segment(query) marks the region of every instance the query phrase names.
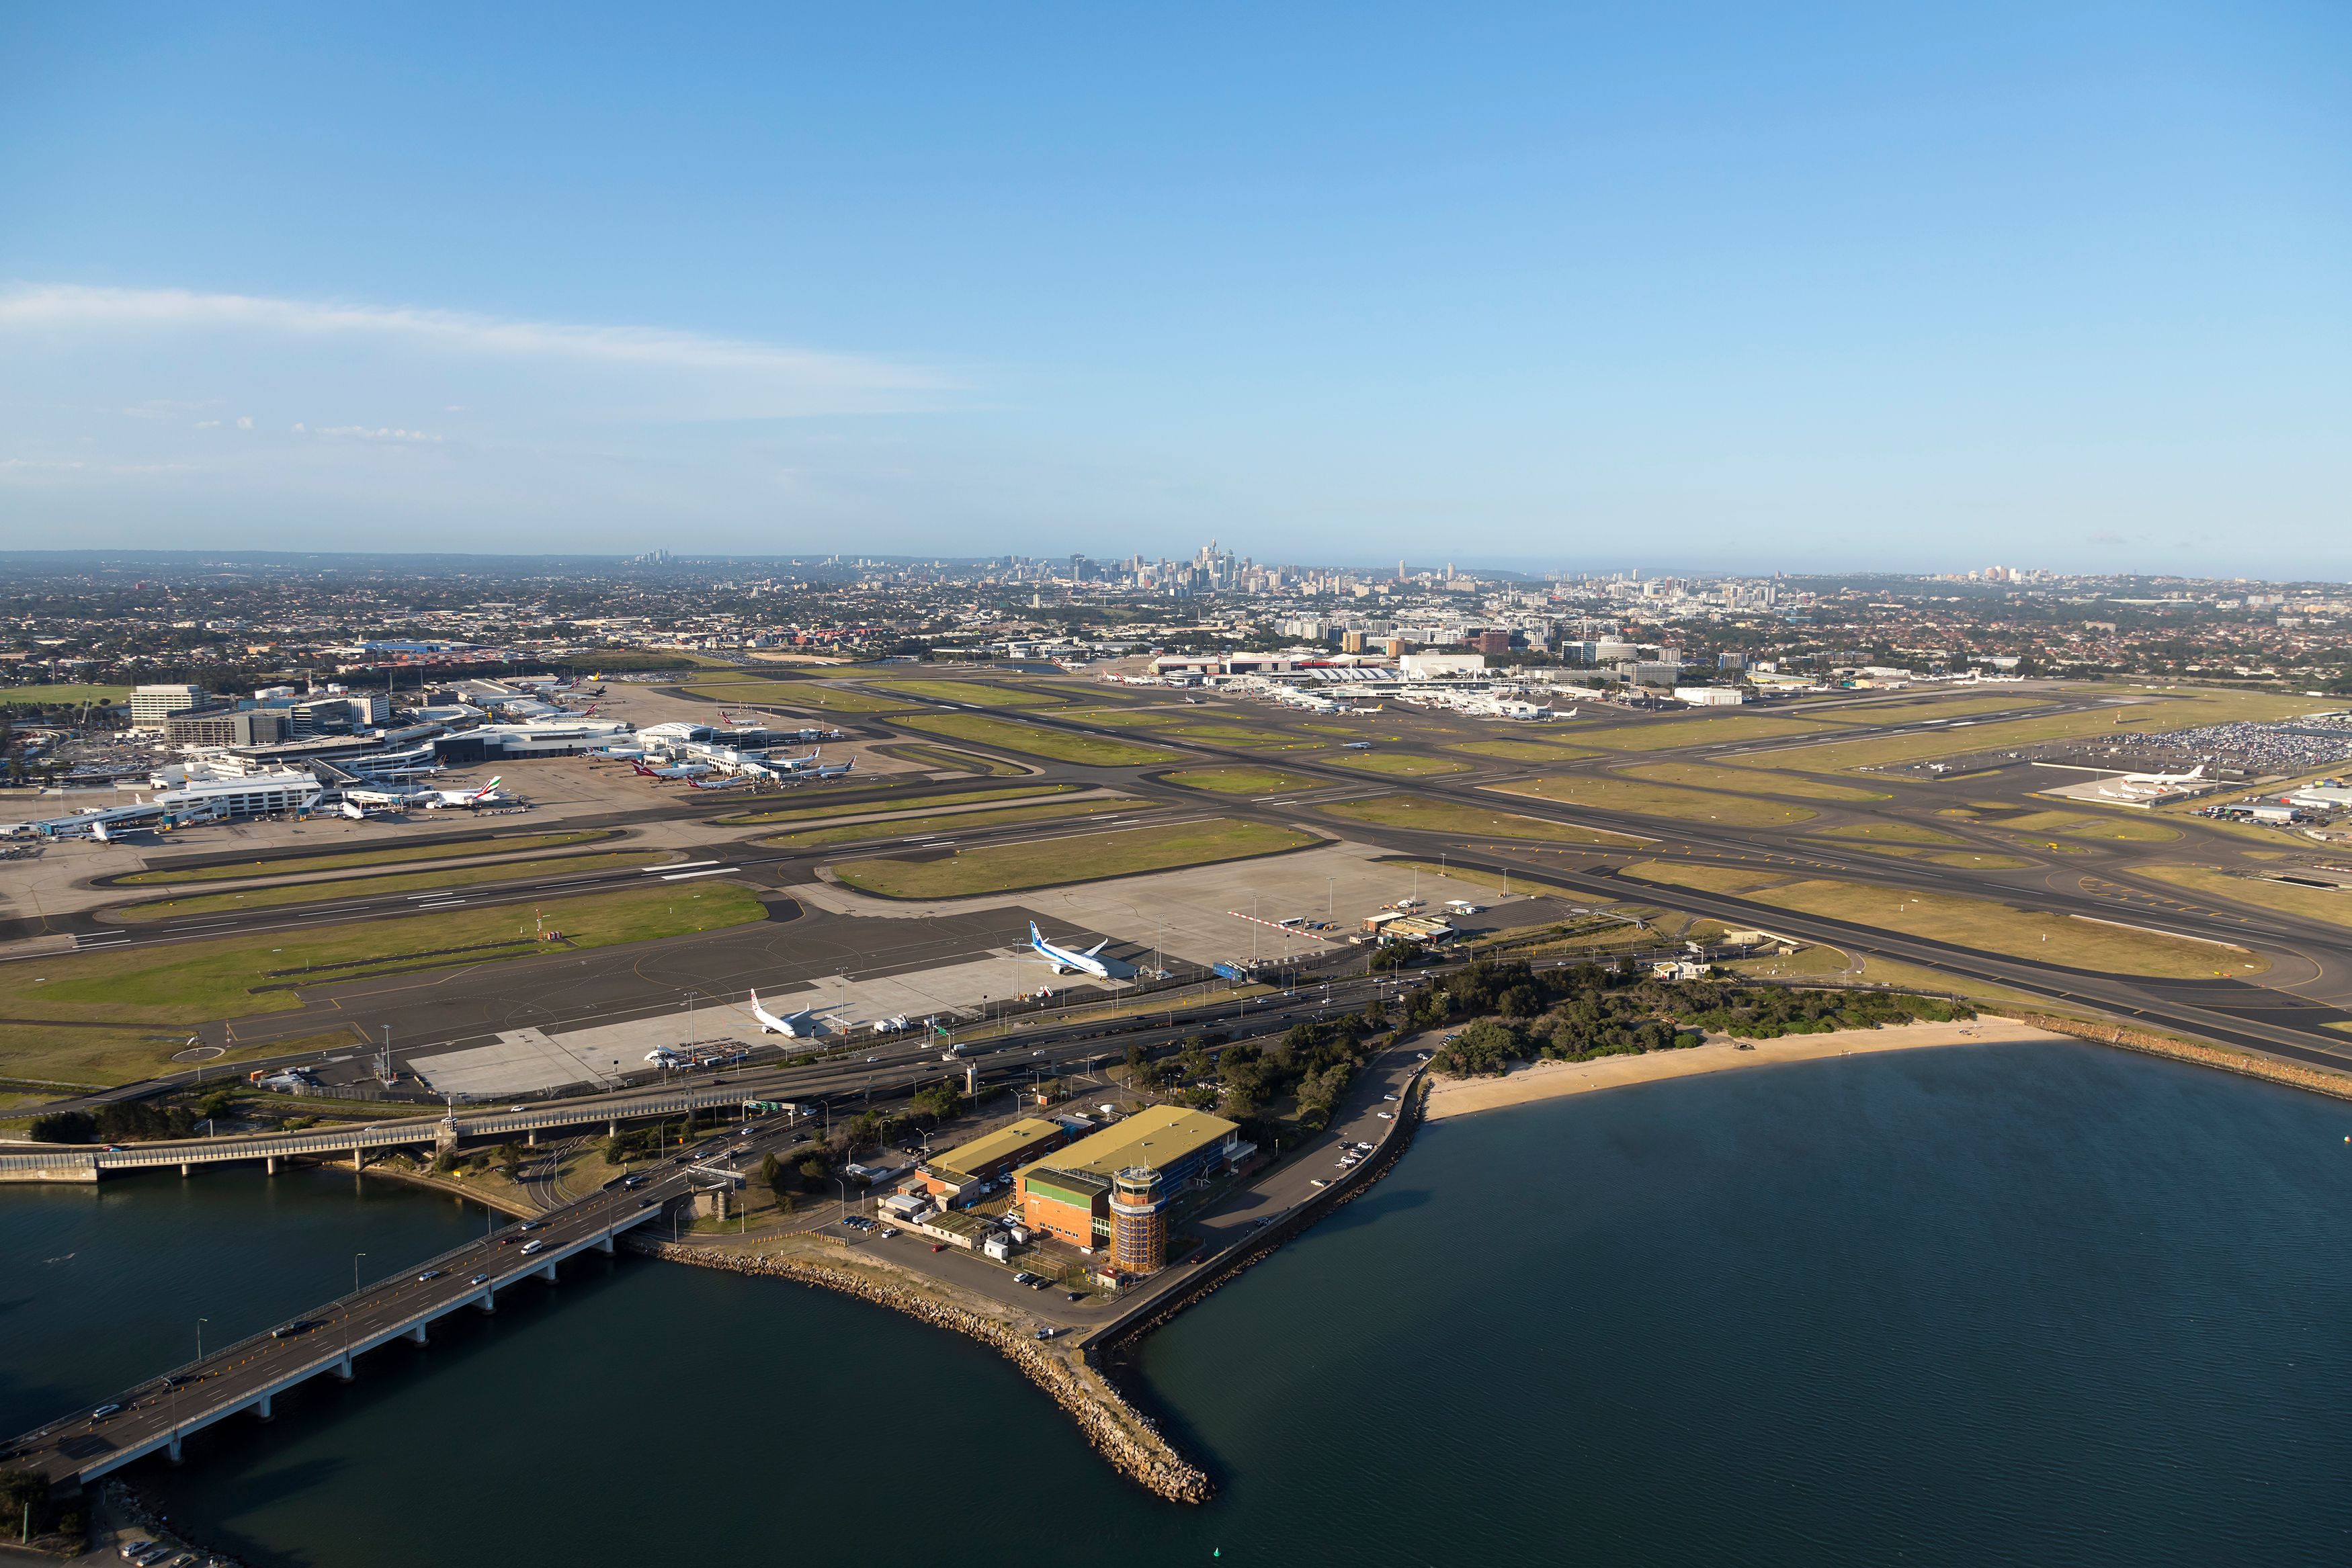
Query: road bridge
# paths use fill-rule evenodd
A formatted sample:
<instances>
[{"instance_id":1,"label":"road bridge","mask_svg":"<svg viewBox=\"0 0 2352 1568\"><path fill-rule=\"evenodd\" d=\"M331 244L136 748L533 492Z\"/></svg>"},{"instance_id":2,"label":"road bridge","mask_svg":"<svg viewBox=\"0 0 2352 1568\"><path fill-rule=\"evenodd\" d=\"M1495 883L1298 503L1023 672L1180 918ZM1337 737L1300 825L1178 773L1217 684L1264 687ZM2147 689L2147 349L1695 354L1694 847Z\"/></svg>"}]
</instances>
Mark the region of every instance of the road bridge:
<instances>
[{"instance_id":1,"label":"road bridge","mask_svg":"<svg viewBox=\"0 0 2352 1568\"><path fill-rule=\"evenodd\" d=\"M584 1251L614 1252L615 1237L661 1216L666 1202L686 1191L684 1173L673 1166L641 1190L614 1186L532 1222L471 1242L278 1324L0 1446L0 1463L40 1473L55 1490L89 1482L148 1455L162 1452L177 1461L186 1436L243 1413L270 1420L276 1396L323 1373L349 1382L358 1355L398 1339L425 1345L431 1322L464 1309L494 1312L497 1291L533 1276L554 1283L560 1263Z\"/></svg>"},{"instance_id":2,"label":"road bridge","mask_svg":"<svg viewBox=\"0 0 2352 1568\"><path fill-rule=\"evenodd\" d=\"M107 1174L177 1166L185 1176L200 1166L264 1161L273 1175L280 1159L350 1157L356 1169L373 1153L420 1147L452 1147L467 1140L521 1134L533 1143L539 1132L602 1124L614 1132L620 1122L740 1105L747 1092L740 1082L596 1096L492 1113L396 1119L290 1133L238 1135L0 1155L0 1182L96 1182Z\"/></svg>"}]
</instances>

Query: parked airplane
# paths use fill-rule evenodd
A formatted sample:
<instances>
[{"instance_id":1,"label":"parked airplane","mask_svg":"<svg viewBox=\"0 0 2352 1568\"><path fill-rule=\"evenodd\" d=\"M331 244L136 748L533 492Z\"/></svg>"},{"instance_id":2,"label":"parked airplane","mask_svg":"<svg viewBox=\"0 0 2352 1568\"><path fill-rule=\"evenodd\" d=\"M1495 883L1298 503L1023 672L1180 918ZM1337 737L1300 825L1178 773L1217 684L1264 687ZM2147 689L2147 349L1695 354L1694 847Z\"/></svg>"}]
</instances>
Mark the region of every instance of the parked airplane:
<instances>
[{"instance_id":1,"label":"parked airplane","mask_svg":"<svg viewBox=\"0 0 2352 1568\"><path fill-rule=\"evenodd\" d=\"M686 781L690 788L700 790L724 790L746 786L755 781L752 778L747 776L734 778L720 781L707 783L698 778L688 777Z\"/></svg>"},{"instance_id":2,"label":"parked airplane","mask_svg":"<svg viewBox=\"0 0 2352 1568\"><path fill-rule=\"evenodd\" d=\"M2101 795L2117 799L2141 800L2169 794L2183 786L2202 782L2205 779L2205 766L2200 765L2186 774L2133 773L2103 781L2096 791Z\"/></svg>"},{"instance_id":3,"label":"parked airplane","mask_svg":"<svg viewBox=\"0 0 2352 1568\"><path fill-rule=\"evenodd\" d=\"M1111 978L1108 964L1098 956L1110 939L1107 937L1091 948L1080 952L1046 942L1034 921L1030 925L1031 948L1051 964L1055 974L1080 972L1102 978Z\"/></svg>"},{"instance_id":4,"label":"parked airplane","mask_svg":"<svg viewBox=\"0 0 2352 1568\"><path fill-rule=\"evenodd\" d=\"M780 1017L762 1008L755 989L751 992L752 1016L765 1032L779 1033L790 1038L814 1038L820 1030L813 1009L804 1009L799 1012Z\"/></svg>"},{"instance_id":5,"label":"parked airplane","mask_svg":"<svg viewBox=\"0 0 2352 1568\"><path fill-rule=\"evenodd\" d=\"M820 780L842 777L850 773L856 763L854 758L837 765L819 766L808 771L808 776Z\"/></svg>"},{"instance_id":6,"label":"parked airplane","mask_svg":"<svg viewBox=\"0 0 2352 1568\"><path fill-rule=\"evenodd\" d=\"M668 1047L658 1047L646 1054L644 1059L646 1062L666 1070L689 1065L689 1060L682 1053Z\"/></svg>"},{"instance_id":7,"label":"parked airplane","mask_svg":"<svg viewBox=\"0 0 2352 1568\"><path fill-rule=\"evenodd\" d=\"M423 803L429 809L458 808L467 809L500 802L505 799L496 794L503 777L494 777L491 780L478 790L444 789L425 791Z\"/></svg>"},{"instance_id":8,"label":"parked airplane","mask_svg":"<svg viewBox=\"0 0 2352 1568\"><path fill-rule=\"evenodd\" d=\"M668 781L693 779L712 771L712 768L707 764L691 763L658 768L650 767L640 759L632 761L632 766L636 775Z\"/></svg>"},{"instance_id":9,"label":"parked airplane","mask_svg":"<svg viewBox=\"0 0 2352 1568\"><path fill-rule=\"evenodd\" d=\"M771 756L764 764L768 768L791 773L796 773L817 763L821 755L821 747L802 757L779 758Z\"/></svg>"}]
</instances>

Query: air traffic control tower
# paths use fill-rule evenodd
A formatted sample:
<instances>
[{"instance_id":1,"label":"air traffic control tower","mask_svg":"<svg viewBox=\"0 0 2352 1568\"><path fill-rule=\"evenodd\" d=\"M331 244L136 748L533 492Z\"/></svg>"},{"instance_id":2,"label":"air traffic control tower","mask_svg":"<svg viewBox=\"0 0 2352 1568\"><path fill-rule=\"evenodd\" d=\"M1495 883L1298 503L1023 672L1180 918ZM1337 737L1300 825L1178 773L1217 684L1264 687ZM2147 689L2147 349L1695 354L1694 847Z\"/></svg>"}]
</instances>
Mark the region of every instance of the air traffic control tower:
<instances>
[{"instance_id":1,"label":"air traffic control tower","mask_svg":"<svg viewBox=\"0 0 2352 1568\"><path fill-rule=\"evenodd\" d=\"M1156 1168L1137 1166L1121 1168L1115 1174L1108 1203L1112 1226L1112 1263L1122 1271L1139 1274L1154 1274L1165 1266L1167 1248L1166 1211L1171 1194Z\"/></svg>"}]
</instances>

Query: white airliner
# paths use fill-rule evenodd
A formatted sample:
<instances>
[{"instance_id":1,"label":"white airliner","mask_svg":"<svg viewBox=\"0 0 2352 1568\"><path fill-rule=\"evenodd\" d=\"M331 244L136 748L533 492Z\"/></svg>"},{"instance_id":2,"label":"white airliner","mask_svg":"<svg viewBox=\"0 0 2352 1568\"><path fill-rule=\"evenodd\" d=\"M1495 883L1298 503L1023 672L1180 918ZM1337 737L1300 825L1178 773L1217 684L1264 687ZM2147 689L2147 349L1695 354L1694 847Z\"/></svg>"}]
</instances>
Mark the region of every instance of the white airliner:
<instances>
[{"instance_id":1,"label":"white airliner","mask_svg":"<svg viewBox=\"0 0 2352 1568\"><path fill-rule=\"evenodd\" d=\"M775 758L771 756L764 765L771 769L780 769L785 772L796 772L817 764L821 756L821 747L813 750L806 755L795 758Z\"/></svg>"},{"instance_id":2,"label":"white airliner","mask_svg":"<svg viewBox=\"0 0 2352 1568\"><path fill-rule=\"evenodd\" d=\"M837 765L819 766L808 771L808 776L820 780L834 779L847 775L854 768L855 758Z\"/></svg>"},{"instance_id":3,"label":"white airliner","mask_svg":"<svg viewBox=\"0 0 2352 1568\"><path fill-rule=\"evenodd\" d=\"M1062 947L1047 942L1033 920L1030 924L1031 948L1051 964L1055 974L1078 972L1107 979L1112 977L1108 963L1098 956L1110 939L1107 937L1091 948L1082 951Z\"/></svg>"},{"instance_id":4,"label":"white airliner","mask_svg":"<svg viewBox=\"0 0 2352 1568\"><path fill-rule=\"evenodd\" d=\"M637 775L665 780L689 779L714 771L709 764L686 764L659 768L649 767L641 760L633 760L632 767Z\"/></svg>"},{"instance_id":5,"label":"white airliner","mask_svg":"<svg viewBox=\"0 0 2352 1568\"><path fill-rule=\"evenodd\" d=\"M702 790L724 790L746 786L755 781L751 776L743 776L715 782L706 782L699 779L690 777L686 780L692 789Z\"/></svg>"},{"instance_id":6,"label":"white airliner","mask_svg":"<svg viewBox=\"0 0 2352 1568\"><path fill-rule=\"evenodd\" d=\"M688 1059L679 1052L666 1047L658 1047L646 1054L644 1060L648 1063L665 1069L681 1067L688 1064Z\"/></svg>"},{"instance_id":7,"label":"white airliner","mask_svg":"<svg viewBox=\"0 0 2352 1568\"><path fill-rule=\"evenodd\" d=\"M2201 764L2187 774L2143 773L2127 774L2102 782L2097 791L2101 795L2122 799L2145 799L2171 793L2181 787L2205 781L2205 768Z\"/></svg>"},{"instance_id":8,"label":"white airliner","mask_svg":"<svg viewBox=\"0 0 2352 1568\"><path fill-rule=\"evenodd\" d=\"M494 794L502 781L502 777L495 777L479 790L448 789L425 791L424 802L428 809L458 808L470 808L495 803L503 799Z\"/></svg>"},{"instance_id":9,"label":"white airliner","mask_svg":"<svg viewBox=\"0 0 2352 1568\"><path fill-rule=\"evenodd\" d=\"M790 1038L814 1038L819 1033L819 1025L813 1009L804 1009L799 1012L781 1017L767 1010L761 1006L755 989L751 992L752 1016L765 1032L779 1033Z\"/></svg>"},{"instance_id":10,"label":"white airliner","mask_svg":"<svg viewBox=\"0 0 2352 1568\"><path fill-rule=\"evenodd\" d=\"M1355 743L1346 743L1342 748L1352 750L1367 750L1371 749L1371 743L1366 742L1359 742Z\"/></svg>"}]
</instances>

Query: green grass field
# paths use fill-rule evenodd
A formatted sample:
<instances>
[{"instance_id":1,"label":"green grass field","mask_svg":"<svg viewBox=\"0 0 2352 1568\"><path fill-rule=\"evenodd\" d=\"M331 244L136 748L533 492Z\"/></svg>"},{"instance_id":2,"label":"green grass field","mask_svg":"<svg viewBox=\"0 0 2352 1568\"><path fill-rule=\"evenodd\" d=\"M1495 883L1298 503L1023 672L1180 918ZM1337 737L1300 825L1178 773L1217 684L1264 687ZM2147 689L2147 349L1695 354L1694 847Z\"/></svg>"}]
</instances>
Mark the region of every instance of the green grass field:
<instances>
[{"instance_id":1,"label":"green grass field","mask_svg":"<svg viewBox=\"0 0 2352 1568\"><path fill-rule=\"evenodd\" d=\"M1161 707L1143 706L1113 710L1092 708L1067 711L1060 716L1075 722L1120 728L1170 727L1201 721L1216 716L1201 707Z\"/></svg>"},{"instance_id":2,"label":"green grass field","mask_svg":"<svg viewBox=\"0 0 2352 1568\"><path fill-rule=\"evenodd\" d=\"M1991 821L1985 825L2028 833L2053 832L2074 838L2151 842L2178 841L2182 835L2179 829L2145 818L2048 810Z\"/></svg>"},{"instance_id":3,"label":"green grass field","mask_svg":"<svg viewBox=\"0 0 2352 1568\"><path fill-rule=\"evenodd\" d=\"M124 685L56 684L0 687L0 706L20 704L47 706L63 704L79 704L87 702L110 703L126 701L131 694L131 687Z\"/></svg>"},{"instance_id":4,"label":"green grass field","mask_svg":"<svg viewBox=\"0 0 2352 1568\"><path fill-rule=\"evenodd\" d=\"M1756 903L1990 952L2111 974L2166 977L2250 977L2268 967L2259 956L2231 946L2205 944L2084 920L2021 909L1988 899L1882 887L1825 879L1814 879L1747 888L1738 894ZM1704 886L1685 879L1686 868L1654 862L1628 868L1629 874L1669 884Z\"/></svg>"},{"instance_id":5,"label":"green grass field","mask_svg":"<svg viewBox=\"0 0 2352 1568\"><path fill-rule=\"evenodd\" d=\"M112 912L121 920L133 924L224 911L245 911L433 889L472 886L534 876L557 876L654 864L671 857L667 851L628 851L597 854L537 858L395 874L339 877L312 882L278 884L234 893L198 894L135 904Z\"/></svg>"},{"instance_id":6,"label":"green grass field","mask_svg":"<svg viewBox=\"0 0 2352 1568\"><path fill-rule=\"evenodd\" d=\"M110 1086L187 1069L195 1063L171 1061L191 1038L186 1029L158 1026L81 1028L0 1024L0 1076L89 1087ZM228 1069L246 1058L353 1046L354 1035L345 1030L226 1051L205 1064ZM54 1099L57 1090L32 1098Z\"/></svg>"},{"instance_id":7,"label":"green grass field","mask_svg":"<svg viewBox=\"0 0 2352 1568\"><path fill-rule=\"evenodd\" d=\"M1066 706L1067 699L1058 694L1007 685L946 679L888 679L877 677L866 684L889 695L905 694L938 701L966 704L986 708L1056 707Z\"/></svg>"},{"instance_id":8,"label":"green grass field","mask_svg":"<svg viewBox=\"0 0 2352 1568\"><path fill-rule=\"evenodd\" d=\"M1498 838L1633 847L1644 841L1601 830L1450 802L1423 801L1395 797L1381 797L1313 807L1320 814L1377 825L1458 835L1466 839Z\"/></svg>"},{"instance_id":9,"label":"green grass field","mask_svg":"<svg viewBox=\"0 0 2352 1568\"><path fill-rule=\"evenodd\" d=\"M2296 886L2265 879L2237 876L2211 868L2181 866L2136 866L2136 873L2198 894L2339 925L2352 925L2352 894Z\"/></svg>"},{"instance_id":10,"label":"green grass field","mask_svg":"<svg viewBox=\"0 0 2352 1568\"><path fill-rule=\"evenodd\" d=\"M1783 826L1811 820L1818 814L1807 808L1742 796L1704 794L1692 790L1613 777L1571 775L1496 786L1496 792L1529 796L1603 810L1699 821L1712 821L1741 826Z\"/></svg>"},{"instance_id":11,"label":"green grass field","mask_svg":"<svg viewBox=\"0 0 2352 1568\"><path fill-rule=\"evenodd\" d=\"M1109 815L1134 810L1138 802L1123 799L1051 802L1045 804L927 815L823 828L811 828L761 840L761 844L778 848L807 848L836 843L971 831L1025 822Z\"/></svg>"},{"instance_id":12,"label":"green grass field","mask_svg":"<svg viewBox=\"0 0 2352 1568\"><path fill-rule=\"evenodd\" d=\"M1274 826L1227 820L1212 820L1194 823L1122 830L1031 843L983 846L928 860L870 858L838 862L832 870L845 883L878 895L904 899L946 899L1121 877L1252 857L1305 847L1319 841L1308 834Z\"/></svg>"},{"instance_id":13,"label":"green grass field","mask_svg":"<svg viewBox=\"0 0 2352 1568\"><path fill-rule=\"evenodd\" d=\"M121 877L119 886L172 885L301 873L401 863L422 860L461 860L556 848L608 838L603 830L583 830L472 841L439 845L410 845L310 856L283 856L205 867L156 870Z\"/></svg>"},{"instance_id":14,"label":"green grass field","mask_svg":"<svg viewBox=\"0 0 2352 1568\"><path fill-rule=\"evenodd\" d=\"M1741 793L1840 801L1864 802L1892 800L1888 793L1776 772L1697 763L1664 762L1634 765L1618 769L1620 776L1675 785Z\"/></svg>"},{"instance_id":15,"label":"green grass field","mask_svg":"<svg viewBox=\"0 0 2352 1568\"><path fill-rule=\"evenodd\" d=\"M1449 748L1456 751L1512 760L1555 762L1590 758L1600 754L1591 750L1565 745L1538 741L1509 740L1464 742Z\"/></svg>"},{"instance_id":16,"label":"green grass field","mask_svg":"<svg viewBox=\"0 0 2352 1568\"><path fill-rule=\"evenodd\" d=\"M1472 765L1456 759L1419 756L1403 753L1371 751L1368 752L1344 752L1321 760L1360 771L1399 777L1426 777L1467 771Z\"/></svg>"},{"instance_id":17,"label":"green grass field","mask_svg":"<svg viewBox=\"0 0 2352 1568\"><path fill-rule=\"evenodd\" d=\"M990 777L1019 777L1032 771L1020 764L940 746L916 743L898 743L873 747L881 754L901 760L914 762L939 771L961 771Z\"/></svg>"},{"instance_id":18,"label":"green grass field","mask_svg":"<svg viewBox=\"0 0 2352 1568\"><path fill-rule=\"evenodd\" d=\"M883 815L992 801L1040 800L1078 789L1078 785L1064 783L1041 786L1020 786L817 805L768 811L734 814L714 820L725 825L752 825L817 821L852 815Z\"/></svg>"},{"instance_id":19,"label":"green grass field","mask_svg":"<svg viewBox=\"0 0 2352 1568\"><path fill-rule=\"evenodd\" d=\"M0 1014L22 1019L55 1019L96 1023L192 1025L204 1020L290 1009L299 1004L294 991L271 987L323 985L334 980L537 955L551 951L533 936L534 909L580 947L617 946L762 920L765 909L749 891L720 882L698 882L691 885L548 898L541 903L316 926L309 930L51 956L0 967Z\"/></svg>"},{"instance_id":20,"label":"green grass field","mask_svg":"<svg viewBox=\"0 0 2352 1568\"><path fill-rule=\"evenodd\" d=\"M1113 739L1067 734L1013 720L979 714L926 715L894 721L901 727L996 747L1024 755L1093 767L1138 767L1184 761L1182 754Z\"/></svg>"},{"instance_id":21,"label":"green grass field","mask_svg":"<svg viewBox=\"0 0 2352 1568\"><path fill-rule=\"evenodd\" d=\"M1180 770L1164 776L1166 781L1184 788L1232 795L1257 795L1279 793L1315 788L1317 780L1273 769L1239 767Z\"/></svg>"},{"instance_id":22,"label":"green grass field","mask_svg":"<svg viewBox=\"0 0 2352 1568\"><path fill-rule=\"evenodd\" d=\"M1574 744L1617 751L1656 751L1697 746L1801 737L1822 732L1823 727L1795 718L1735 713L1720 716L1677 716L1643 723L1614 724L1594 728L1579 728L1567 733Z\"/></svg>"},{"instance_id":23,"label":"green grass field","mask_svg":"<svg viewBox=\"0 0 2352 1568\"><path fill-rule=\"evenodd\" d=\"M1964 845L1967 841L1950 833L1924 825L1899 821L1881 821L1865 824L1851 824L1823 829L1810 836L1874 840L1884 842L1937 845Z\"/></svg>"},{"instance_id":24,"label":"green grass field","mask_svg":"<svg viewBox=\"0 0 2352 1568\"><path fill-rule=\"evenodd\" d=\"M809 682L784 682L764 679L720 684L700 682L679 688L689 695L708 698L719 704L771 705L793 709L814 709L829 712L894 712L912 705L856 690Z\"/></svg>"},{"instance_id":25,"label":"green grass field","mask_svg":"<svg viewBox=\"0 0 2352 1568\"><path fill-rule=\"evenodd\" d=\"M1248 749L1304 750L1322 749L1330 743L1293 734L1228 724L1201 723L1178 726L1170 730L1171 737Z\"/></svg>"},{"instance_id":26,"label":"green grass field","mask_svg":"<svg viewBox=\"0 0 2352 1568\"><path fill-rule=\"evenodd\" d=\"M1940 699L1932 698L1813 711L1811 716L1826 724L1860 725L1903 725L1935 718L1964 718L1985 713L2048 706L2042 698L1983 696Z\"/></svg>"}]
</instances>

